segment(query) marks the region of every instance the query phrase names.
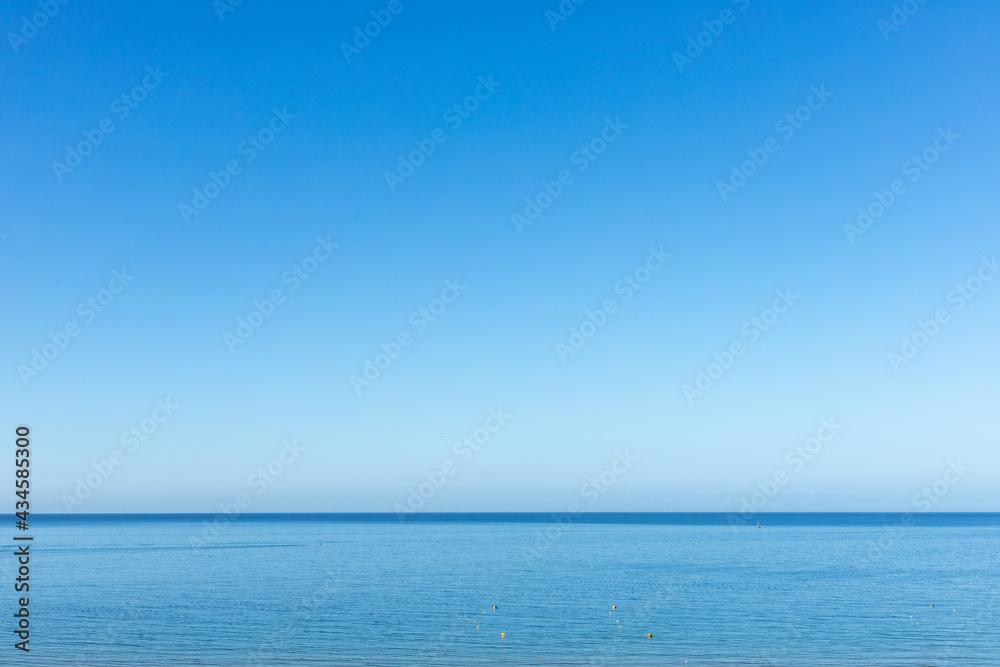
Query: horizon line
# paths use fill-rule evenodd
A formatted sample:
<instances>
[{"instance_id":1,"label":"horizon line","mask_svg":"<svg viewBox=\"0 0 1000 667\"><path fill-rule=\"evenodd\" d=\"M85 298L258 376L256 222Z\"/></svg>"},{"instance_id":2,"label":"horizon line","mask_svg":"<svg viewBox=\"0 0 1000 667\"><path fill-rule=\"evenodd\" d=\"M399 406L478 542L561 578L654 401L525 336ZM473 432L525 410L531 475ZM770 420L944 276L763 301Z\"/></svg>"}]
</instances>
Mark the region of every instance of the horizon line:
<instances>
[{"instance_id":1,"label":"horizon line","mask_svg":"<svg viewBox=\"0 0 1000 667\"><path fill-rule=\"evenodd\" d=\"M960 514L1000 514L999 510L924 511L874 510L859 511L853 510L769 511L754 511L753 515L822 514L906 514L929 515ZM406 511L405 516L448 515L479 515L570 514L565 510L532 510L528 511L504 510L463 510L459 511ZM148 512L34 512L30 514L35 517L66 516L150 515L215 515L223 512L200 512L152 511ZM711 515L742 514L738 511L700 510L685 511L675 510L630 510L626 511L596 511L582 512L578 518L585 516L610 515L659 514L707 514ZM354 512L334 511L309 511L241 512L236 516L297 515L399 515L399 511L358 511Z\"/></svg>"}]
</instances>

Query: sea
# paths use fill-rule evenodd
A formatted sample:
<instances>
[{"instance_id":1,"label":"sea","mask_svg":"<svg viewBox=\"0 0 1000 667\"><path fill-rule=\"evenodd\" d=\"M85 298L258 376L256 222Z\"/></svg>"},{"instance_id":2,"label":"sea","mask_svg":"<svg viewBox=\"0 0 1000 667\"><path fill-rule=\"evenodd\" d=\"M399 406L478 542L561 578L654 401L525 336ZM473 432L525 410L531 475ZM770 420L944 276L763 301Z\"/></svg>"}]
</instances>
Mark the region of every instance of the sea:
<instances>
[{"instance_id":1,"label":"sea","mask_svg":"<svg viewBox=\"0 0 1000 667\"><path fill-rule=\"evenodd\" d=\"M753 516L690 513L580 514L396 514L92 515L31 515L30 593L13 593L18 566L11 547L0 561L2 665L490 665L810 666L877 665L1000 665L1000 514L924 514L757 514ZM17 596L27 595L30 621L29 653L15 649Z\"/></svg>"}]
</instances>

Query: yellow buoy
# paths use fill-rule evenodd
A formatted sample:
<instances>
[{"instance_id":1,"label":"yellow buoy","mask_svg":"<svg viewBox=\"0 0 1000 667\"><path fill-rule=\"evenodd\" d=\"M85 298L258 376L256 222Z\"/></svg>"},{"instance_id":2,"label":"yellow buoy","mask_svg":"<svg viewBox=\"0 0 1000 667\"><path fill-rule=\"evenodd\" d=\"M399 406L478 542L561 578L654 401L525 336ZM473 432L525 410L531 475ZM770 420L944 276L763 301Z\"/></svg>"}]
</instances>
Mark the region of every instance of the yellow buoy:
<instances>
[{"instance_id":1,"label":"yellow buoy","mask_svg":"<svg viewBox=\"0 0 1000 667\"><path fill-rule=\"evenodd\" d=\"M502 639L503 638L505 637L505 633L503 631L501 634Z\"/></svg>"},{"instance_id":2,"label":"yellow buoy","mask_svg":"<svg viewBox=\"0 0 1000 667\"><path fill-rule=\"evenodd\" d=\"M648 633L647 636L649 638L651 638L653 636L652 633Z\"/></svg>"}]
</instances>

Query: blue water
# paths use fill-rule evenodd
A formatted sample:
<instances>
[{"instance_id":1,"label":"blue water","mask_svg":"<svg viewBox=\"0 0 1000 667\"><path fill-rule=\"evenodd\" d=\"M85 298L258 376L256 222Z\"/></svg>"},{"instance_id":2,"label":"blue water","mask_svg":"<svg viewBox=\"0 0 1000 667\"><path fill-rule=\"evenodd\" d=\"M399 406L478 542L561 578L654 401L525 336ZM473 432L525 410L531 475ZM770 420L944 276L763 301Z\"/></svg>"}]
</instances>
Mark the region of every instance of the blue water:
<instances>
[{"instance_id":1,"label":"blue water","mask_svg":"<svg viewBox=\"0 0 1000 667\"><path fill-rule=\"evenodd\" d=\"M560 527L550 515L417 515L403 524L393 515L246 515L213 532L205 529L212 516L183 515L33 516L30 656L19 655L8 645L0 649L0 663L48 665L232 665L255 664L370 665L1000 665L1000 514L917 514L910 518L889 514L764 514L744 526L731 526L722 514L585 514ZM13 558L0 559L4 609L13 610Z\"/></svg>"}]
</instances>

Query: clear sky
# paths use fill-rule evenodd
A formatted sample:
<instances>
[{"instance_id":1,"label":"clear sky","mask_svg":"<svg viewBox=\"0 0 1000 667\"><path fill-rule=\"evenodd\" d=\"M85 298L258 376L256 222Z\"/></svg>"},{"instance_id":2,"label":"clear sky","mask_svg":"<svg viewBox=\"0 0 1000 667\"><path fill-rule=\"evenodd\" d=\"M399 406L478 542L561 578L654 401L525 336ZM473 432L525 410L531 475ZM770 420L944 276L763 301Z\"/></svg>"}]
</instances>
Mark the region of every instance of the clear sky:
<instances>
[{"instance_id":1,"label":"clear sky","mask_svg":"<svg viewBox=\"0 0 1000 667\"><path fill-rule=\"evenodd\" d=\"M259 2L69 3L43 17L36 1L5 4L0 61L2 368L0 388L4 429L12 447L16 424L31 426L33 511L214 511L245 492L255 511L392 511L425 486L420 511L564 510L576 501L589 511L738 511L753 492L774 490L760 510L997 510L1000 496L999 280L985 280L999 251L997 4L983 0L961 3L838 3L761 1L569 3L358 2L287 6ZM951 463L931 503L913 499L944 476ZM252 476L283 456L280 475Z\"/></svg>"}]
</instances>

